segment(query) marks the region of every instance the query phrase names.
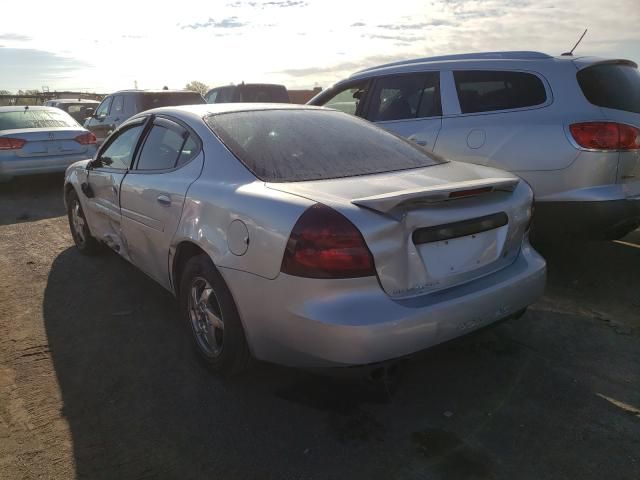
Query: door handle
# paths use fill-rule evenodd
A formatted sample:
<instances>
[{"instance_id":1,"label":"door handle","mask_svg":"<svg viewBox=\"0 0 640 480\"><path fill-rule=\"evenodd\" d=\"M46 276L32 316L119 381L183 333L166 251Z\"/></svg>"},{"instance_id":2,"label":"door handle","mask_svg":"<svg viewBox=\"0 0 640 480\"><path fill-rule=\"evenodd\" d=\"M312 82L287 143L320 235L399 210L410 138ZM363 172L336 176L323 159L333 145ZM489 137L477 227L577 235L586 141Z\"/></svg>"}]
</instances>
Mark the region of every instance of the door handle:
<instances>
[{"instance_id":1,"label":"door handle","mask_svg":"<svg viewBox=\"0 0 640 480\"><path fill-rule=\"evenodd\" d=\"M169 196L164 194L162 194L157 197L158 204L159 203L165 206L169 206L171 204L171 200Z\"/></svg>"},{"instance_id":2,"label":"door handle","mask_svg":"<svg viewBox=\"0 0 640 480\"><path fill-rule=\"evenodd\" d=\"M418 139L414 140L416 144L420 145L421 146L426 146L428 142L425 140L416 140Z\"/></svg>"}]
</instances>

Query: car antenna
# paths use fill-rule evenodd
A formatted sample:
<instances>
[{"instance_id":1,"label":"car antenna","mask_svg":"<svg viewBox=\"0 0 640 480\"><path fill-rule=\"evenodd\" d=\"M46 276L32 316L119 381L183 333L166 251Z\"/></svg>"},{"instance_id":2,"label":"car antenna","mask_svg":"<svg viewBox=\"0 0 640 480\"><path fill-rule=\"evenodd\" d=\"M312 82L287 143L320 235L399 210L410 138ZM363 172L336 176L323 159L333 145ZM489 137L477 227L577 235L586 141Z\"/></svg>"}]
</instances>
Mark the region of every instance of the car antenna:
<instances>
[{"instance_id":1,"label":"car antenna","mask_svg":"<svg viewBox=\"0 0 640 480\"><path fill-rule=\"evenodd\" d=\"M573 53L574 51L580 43L586 34L588 30L586 28L576 43L573 47L569 52L562 53L561 56L573 56Z\"/></svg>"}]
</instances>

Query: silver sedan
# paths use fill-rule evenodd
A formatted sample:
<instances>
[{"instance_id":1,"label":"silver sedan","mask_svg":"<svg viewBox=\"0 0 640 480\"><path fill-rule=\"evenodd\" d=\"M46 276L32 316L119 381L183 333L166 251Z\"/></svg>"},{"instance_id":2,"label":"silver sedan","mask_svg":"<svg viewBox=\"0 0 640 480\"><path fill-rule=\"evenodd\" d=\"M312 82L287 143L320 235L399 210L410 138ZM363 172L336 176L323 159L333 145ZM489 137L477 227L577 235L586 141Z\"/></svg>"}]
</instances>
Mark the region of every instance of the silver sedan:
<instances>
[{"instance_id":1,"label":"silver sedan","mask_svg":"<svg viewBox=\"0 0 640 480\"><path fill-rule=\"evenodd\" d=\"M73 164L66 172L65 197L72 237L82 253L92 253L107 245L176 295L199 356L214 370L226 373L242 370L250 357L292 366L321 367L372 364L405 356L523 311L543 293L546 263L528 242L532 195L528 184L501 170L444 160L403 139L350 115L322 108L285 105L220 104L164 108L144 112L130 119L109 137L93 159Z\"/></svg>"},{"instance_id":2,"label":"silver sedan","mask_svg":"<svg viewBox=\"0 0 640 480\"><path fill-rule=\"evenodd\" d=\"M15 176L43 173L62 172L71 164L81 159L93 156L96 150L96 137L77 123L69 114L57 108L37 106L2 106L0 110L0 182L6 181Z\"/></svg>"}]
</instances>

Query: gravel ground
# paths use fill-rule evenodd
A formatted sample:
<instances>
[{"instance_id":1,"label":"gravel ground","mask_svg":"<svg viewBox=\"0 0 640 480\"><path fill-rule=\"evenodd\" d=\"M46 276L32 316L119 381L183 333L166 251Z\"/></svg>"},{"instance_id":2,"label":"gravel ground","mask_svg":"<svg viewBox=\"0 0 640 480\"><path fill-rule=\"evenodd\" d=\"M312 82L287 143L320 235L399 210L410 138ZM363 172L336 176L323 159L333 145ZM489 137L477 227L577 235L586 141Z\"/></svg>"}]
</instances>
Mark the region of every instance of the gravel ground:
<instances>
[{"instance_id":1,"label":"gravel ground","mask_svg":"<svg viewBox=\"0 0 640 480\"><path fill-rule=\"evenodd\" d=\"M192 353L185 327L179 322L173 297L112 252L93 259L81 256L72 245L61 200L61 178L47 176L0 185L0 478L67 478L366 479L636 479L640 478L640 231L619 242L546 246L542 251L549 263L548 293L519 320L505 323L429 351L404 365L391 386L357 378L324 377L259 363L247 374L225 381L203 370Z\"/></svg>"}]
</instances>

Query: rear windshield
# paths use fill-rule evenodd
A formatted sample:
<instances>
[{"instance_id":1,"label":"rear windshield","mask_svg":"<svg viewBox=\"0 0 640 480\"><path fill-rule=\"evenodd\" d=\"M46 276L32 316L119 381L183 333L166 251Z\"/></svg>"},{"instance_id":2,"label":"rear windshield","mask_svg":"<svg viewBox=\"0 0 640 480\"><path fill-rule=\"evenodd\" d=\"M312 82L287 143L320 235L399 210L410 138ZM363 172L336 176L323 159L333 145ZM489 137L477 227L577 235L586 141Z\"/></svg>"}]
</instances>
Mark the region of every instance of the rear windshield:
<instances>
[{"instance_id":1,"label":"rear windshield","mask_svg":"<svg viewBox=\"0 0 640 480\"><path fill-rule=\"evenodd\" d=\"M597 106L631 112L640 113L640 74L637 68L629 65L611 64L601 64L586 68L578 72L577 78L582 91L589 102Z\"/></svg>"},{"instance_id":2,"label":"rear windshield","mask_svg":"<svg viewBox=\"0 0 640 480\"><path fill-rule=\"evenodd\" d=\"M29 110L5 112L0 112L0 130L19 129L52 128L61 127L78 127L79 125L75 120L62 110L53 108L49 110Z\"/></svg>"},{"instance_id":3,"label":"rear windshield","mask_svg":"<svg viewBox=\"0 0 640 480\"><path fill-rule=\"evenodd\" d=\"M146 93L142 94L142 110L147 110L160 107L179 106L186 105L201 104L206 103L200 94L196 92L170 92L165 93Z\"/></svg>"},{"instance_id":4,"label":"rear windshield","mask_svg":"<svg viewBox=\"0 0 640 480\"><path fill-rule=\"evenodd\" d=\"M443 161L433 157L420 147L360 119L340 112L316 110L272 110L236 112L209 116L205 120L210 127L236 156L256 177L269 182L291 182L356 176L431 166Z\"/></svg>"},{"instance_id":5,"label":"rear windshield","mask_svg":"<svg viewBox=\"0 0 640 480\"><path fill-rule=\"evenodd\" d=\"M240 88L240 102L272 103L289 103L289 98L286 89L281 86L271 86L249 85L245 85Z\"/></svg>"}]
</instances>

